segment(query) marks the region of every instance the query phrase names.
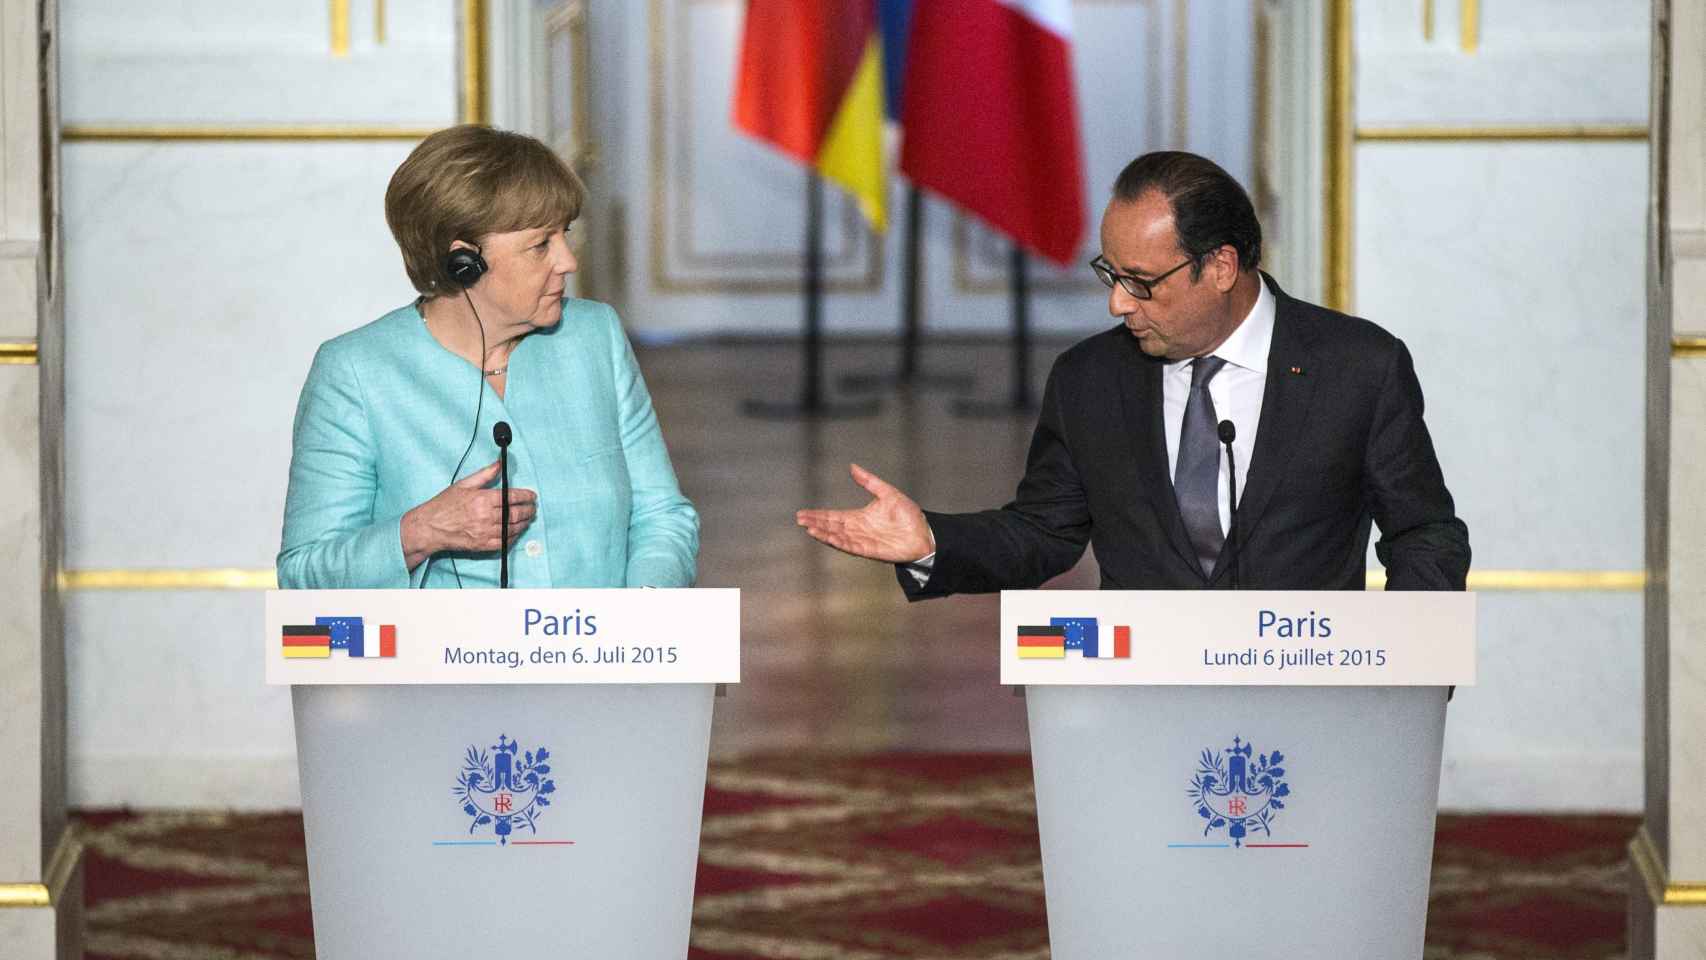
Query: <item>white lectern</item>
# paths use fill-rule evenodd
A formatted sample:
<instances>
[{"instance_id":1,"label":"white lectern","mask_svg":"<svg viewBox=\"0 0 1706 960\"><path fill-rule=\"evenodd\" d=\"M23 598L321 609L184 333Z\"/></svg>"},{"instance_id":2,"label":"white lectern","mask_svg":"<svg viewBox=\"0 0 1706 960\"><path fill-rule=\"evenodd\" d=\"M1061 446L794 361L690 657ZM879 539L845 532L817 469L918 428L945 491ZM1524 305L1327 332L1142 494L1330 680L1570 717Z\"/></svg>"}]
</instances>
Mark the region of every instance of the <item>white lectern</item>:
<instances>
[{"instance_id":1,"label":"white lectern","mask_svg":"<svg viewBox=\"0 0 1706 960\"><path fill-rule=\"evenodd\" d=\"M1471 685L1475 678L1475 597L1464 593L1027 591L1002 594L1001 681L1026 686L1051 948L1055 960L1246 956L1417 960L1422 954L1448 685Z\"/></svg>"},{"instance_id":2,"label":"white lectern","mask_svg":"<svg viewBox=\"0 0 1706 960\"><path fill-rule=\"evenodd\" d=\"M267 683L292 685L317 956L329 958L492 956L683 957L687 953L714 686L739 680L739 596L736 590L487 590L479 591L273 591L266 602Z\"/></svg>"}]
</instances>

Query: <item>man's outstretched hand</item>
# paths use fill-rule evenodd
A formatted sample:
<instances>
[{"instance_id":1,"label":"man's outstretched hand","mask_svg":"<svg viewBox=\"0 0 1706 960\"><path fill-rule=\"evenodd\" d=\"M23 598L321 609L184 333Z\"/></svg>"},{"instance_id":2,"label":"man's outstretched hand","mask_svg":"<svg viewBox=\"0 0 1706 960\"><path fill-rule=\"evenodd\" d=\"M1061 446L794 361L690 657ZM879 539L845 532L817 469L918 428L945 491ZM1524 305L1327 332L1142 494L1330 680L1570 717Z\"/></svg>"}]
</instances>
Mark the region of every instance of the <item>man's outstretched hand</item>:
<instances>
[{"instance_id":1,"label":"man's outstretched hand","mask_svg":"<svg viewBox=\"0 0 1706 960\"><path fill-rule=\"evenodd\" d=\"M796 512L796 521L816 540L855 556L893 563L911 563L935 552L934 541L924 514L915 502L890 484L856 464L850 464L851 475L874 499L862 508L854 510L805 509Z\"/></svg>"}]
</instances>

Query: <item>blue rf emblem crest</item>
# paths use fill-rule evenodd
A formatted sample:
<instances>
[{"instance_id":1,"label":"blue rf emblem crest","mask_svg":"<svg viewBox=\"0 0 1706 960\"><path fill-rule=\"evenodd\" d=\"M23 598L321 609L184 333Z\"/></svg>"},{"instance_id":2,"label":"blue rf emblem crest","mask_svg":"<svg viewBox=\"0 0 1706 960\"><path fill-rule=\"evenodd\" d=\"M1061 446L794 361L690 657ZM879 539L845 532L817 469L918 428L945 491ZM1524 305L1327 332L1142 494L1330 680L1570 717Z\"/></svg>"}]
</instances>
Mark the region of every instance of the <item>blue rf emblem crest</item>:
<instances>
[{"instance_id":1,"label":"blue rf emblem crest","mask_svg":"<svg viewBox=\"0 0 1706 960\"><path fill-rule=\"evenodd\" d=\"M468 747L462 769L457 778L454 795L471 821L468 832L472 835L489 826L500 844L507 845L510 837L520 827L537 834L537 818L551 803L549 795L556 791L554 780L550 779L549 752L543 745L534 751L521 752L518 743L500 734L499 743L485 750L472 745Z\"/></svg>"},{"instance_id":2,"label":"blue rf emblem crest","mask_svg":"<svg viewBox=\"0 0 1706 960\"><path fill-rule=\"evenodd\" d=\"M1197 771L1187 792L1196 805L1198 815L1206 821L1204 837L1224 829L1236 848L1244 846L1246 838L1258 831L1265 836L1272 836L1271 826L1279 811L1284 811L1290 791L1285 781L1284 756L1277 750L1252 758L1253 748L1235 736L1233 745L1224 754L1206 749L1202 753Z\"/></svg>"}]
</instances>

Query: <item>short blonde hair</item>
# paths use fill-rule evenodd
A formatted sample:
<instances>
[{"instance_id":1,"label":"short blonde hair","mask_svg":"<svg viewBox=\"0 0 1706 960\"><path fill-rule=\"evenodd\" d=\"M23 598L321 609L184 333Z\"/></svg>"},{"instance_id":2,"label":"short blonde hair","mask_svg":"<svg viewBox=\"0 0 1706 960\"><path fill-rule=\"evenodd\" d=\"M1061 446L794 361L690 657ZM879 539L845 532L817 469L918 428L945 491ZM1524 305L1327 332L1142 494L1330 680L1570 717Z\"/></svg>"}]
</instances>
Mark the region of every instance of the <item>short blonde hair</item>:
<instances>
[{"instance_id":1,"label":"short blonde hair","mask_svg":"<svg viewBox=\"0 0 1706 960\"><path fill-rule=\"evenodd\" d=\"M392 176L385 197L385 218L402 253L405 269L416 290L430 298L461 289L446 271L445 262L453 242L459 240L476 245L489 234L544 227L567 227L580 213L586 190L574 172L548 146L526 135L470 124L451 127L430 135L417 146Z\"/></svg>"}]
</instances>

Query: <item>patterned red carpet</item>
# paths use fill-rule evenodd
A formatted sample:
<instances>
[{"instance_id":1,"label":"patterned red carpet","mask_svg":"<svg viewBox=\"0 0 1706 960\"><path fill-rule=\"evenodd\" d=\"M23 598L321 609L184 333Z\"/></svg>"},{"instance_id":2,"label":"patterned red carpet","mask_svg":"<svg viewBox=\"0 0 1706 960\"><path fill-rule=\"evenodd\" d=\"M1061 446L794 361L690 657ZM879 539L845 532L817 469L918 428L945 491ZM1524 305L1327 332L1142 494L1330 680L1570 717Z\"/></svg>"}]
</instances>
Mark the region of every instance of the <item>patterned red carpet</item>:
<instances>
[{"instance_id":1,"label":"patterned red carpet","mask_svg":"<svg viewBox=\"0 0 1706 960\"><path fill-rule=\"evenodd\" d=\"M709 777L690 957L700 960L882 960L919 957L1042 960L1048 953L1029 759L1018 755L769 756L713 765ZM90 960L271 960L313 957L301 821L297 815L94 812L80 817L88 849L86 949ZM1624 846L1638 825L1634 817L1443 816L1438 826L1426 960L1607 960L1624 955Z\"/></svg>"}]
</instances>

